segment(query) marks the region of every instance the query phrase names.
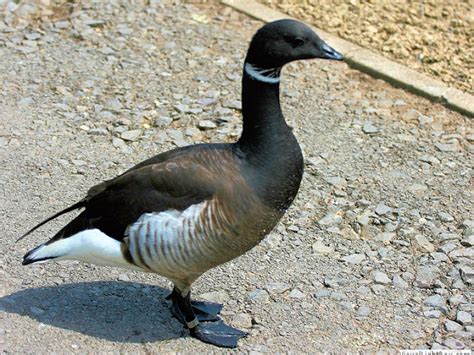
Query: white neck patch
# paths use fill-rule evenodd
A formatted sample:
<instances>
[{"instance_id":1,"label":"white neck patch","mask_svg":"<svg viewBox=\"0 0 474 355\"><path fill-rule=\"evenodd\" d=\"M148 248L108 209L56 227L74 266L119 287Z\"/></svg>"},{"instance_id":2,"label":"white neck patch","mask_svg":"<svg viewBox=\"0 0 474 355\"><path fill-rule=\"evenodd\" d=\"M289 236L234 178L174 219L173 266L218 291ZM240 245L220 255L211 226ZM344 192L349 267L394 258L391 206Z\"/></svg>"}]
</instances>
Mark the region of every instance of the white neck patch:
<instances>
[{"instance_id":1,"label":"white neck patch","mask_svg":"<svg viewBox=\"0 0 474 355\"><path fill-rule=\"evenodd\" d=\"M259 81L270 84L275 84L280 82L280 77L281 67L275 68L269 68L267 69L263 68L259 68L249 63L245 63L244 69L247 74L253 79Z\"/></svg>"}]
</instances>

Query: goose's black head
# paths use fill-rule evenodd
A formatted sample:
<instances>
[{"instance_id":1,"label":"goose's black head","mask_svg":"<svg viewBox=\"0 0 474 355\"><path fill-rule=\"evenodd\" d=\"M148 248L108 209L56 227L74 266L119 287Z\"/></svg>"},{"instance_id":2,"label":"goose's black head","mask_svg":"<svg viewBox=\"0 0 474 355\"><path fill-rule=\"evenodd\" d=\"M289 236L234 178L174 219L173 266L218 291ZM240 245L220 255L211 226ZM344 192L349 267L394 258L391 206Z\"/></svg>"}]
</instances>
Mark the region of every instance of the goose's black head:
<instances>
[{"instance_id":1,"label":"goose's black head","mask_svg":"<svg viewBox=\"0 0 474 355\"><path fill-rule=\"evenodd\" d=\"M342 60L343 56L320 39L316 33L306 25L294 20L286 19L272 22L265 25L257 31L252 40L247 55L246 62L260 68L277 68L296 60L318 58L325 59Z\"/></svg>"}]
</instances>

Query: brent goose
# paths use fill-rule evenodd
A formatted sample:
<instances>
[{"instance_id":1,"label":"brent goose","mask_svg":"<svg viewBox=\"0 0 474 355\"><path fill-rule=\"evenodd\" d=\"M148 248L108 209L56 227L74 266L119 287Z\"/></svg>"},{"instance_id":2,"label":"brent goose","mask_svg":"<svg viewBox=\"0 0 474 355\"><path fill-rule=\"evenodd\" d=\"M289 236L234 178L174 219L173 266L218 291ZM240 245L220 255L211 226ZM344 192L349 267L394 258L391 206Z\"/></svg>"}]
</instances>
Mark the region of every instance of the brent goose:
<instances>
[{"instance_id":1,"label":"brent goose","mask_svg":"<svg viewBox=\"0 0 474 355\"><path fill-rule=\"evenodd\" d=\"M243 132L238 142L227 144L199 144L176 149L158 155L139 164L117 177L92 187L83 199L32 228L21 239L42 225L64 213L83 208L82 212L64 227L51 239L28 252L23 259L23 265L50 260L77 260L101 265L116 266L156 273L173 281L174 289L168 298L172 300L172 313L189 329L192 336L205 342L224 347L236 347L238 339L248 334L226 325L218 315L223 306L213 303L190 301L191 284L206 271L243 254L258 244L275 226L293 201L299 188L303 172L303 158L298 142L284 119L279 103L279 85L282 66L295 60L315 58L342 60L342 55L323 42L308 26L293 20L280 20L265 25L255 34L250 44L244 65L242 87Z\"/></svg>"}]
</instances>

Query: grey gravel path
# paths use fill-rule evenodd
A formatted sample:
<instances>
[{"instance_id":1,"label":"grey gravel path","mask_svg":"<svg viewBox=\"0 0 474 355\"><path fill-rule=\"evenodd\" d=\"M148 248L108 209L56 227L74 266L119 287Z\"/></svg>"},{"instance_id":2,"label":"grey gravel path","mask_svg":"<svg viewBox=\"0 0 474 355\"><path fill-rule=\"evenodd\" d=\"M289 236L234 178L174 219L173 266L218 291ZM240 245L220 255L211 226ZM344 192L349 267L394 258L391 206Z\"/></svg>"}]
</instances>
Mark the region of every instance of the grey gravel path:
<instances>
[{"instance_id":1,"label":"grey gravel path","mask_svg":"<svg viewBox=\"0 0 474 355\"><path fill-rule=\"evenodd\" d=\"M89 186L119 174L133 164L164 150L192 143L235 140L240 131L240 69L250 36L261 24L220 5L173 5L172 1L126 2L83 1L81 7L39 7L0 0L0 226L0 351L10 353L110 351L119 352L210 351L216 349L191 338L171 316L164 298L171 285L159 276L69 262L21 267L21 257L28 249L50 237L66 219L49 224L29 238L15 245L15 239L37 222L82 197ZM196 297L223 302L225 320L251 332L240 344L241 351L325 351L433 348L467 349L473 345L472 303L474 224L472 185L473 121L348 68L344 63L315 61L293 64L284 70L282 99L284 110L302 145L306 159L306 172L299 196L286 217L261 245L242 257L206 274L195 284Z\"/></svg>"}]
</instances>

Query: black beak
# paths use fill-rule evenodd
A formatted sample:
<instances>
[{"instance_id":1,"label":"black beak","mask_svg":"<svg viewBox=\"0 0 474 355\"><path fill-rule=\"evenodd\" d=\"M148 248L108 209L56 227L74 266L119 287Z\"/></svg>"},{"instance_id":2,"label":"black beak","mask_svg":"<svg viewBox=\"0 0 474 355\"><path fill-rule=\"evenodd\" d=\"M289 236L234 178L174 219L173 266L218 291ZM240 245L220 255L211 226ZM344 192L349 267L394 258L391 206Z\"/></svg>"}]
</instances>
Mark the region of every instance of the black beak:
<instances>
[{"instance_id":1,"label":"black beak","mask_svg":"<svg viewBox=\"0 0 474 355\"><path fill-rule=\"evenodd\" d=\"M325 43L323 43L321 47L321 53L320 58L325 59L338 60L343 60L343 55Z\"/></svg>"}]
</instances>

